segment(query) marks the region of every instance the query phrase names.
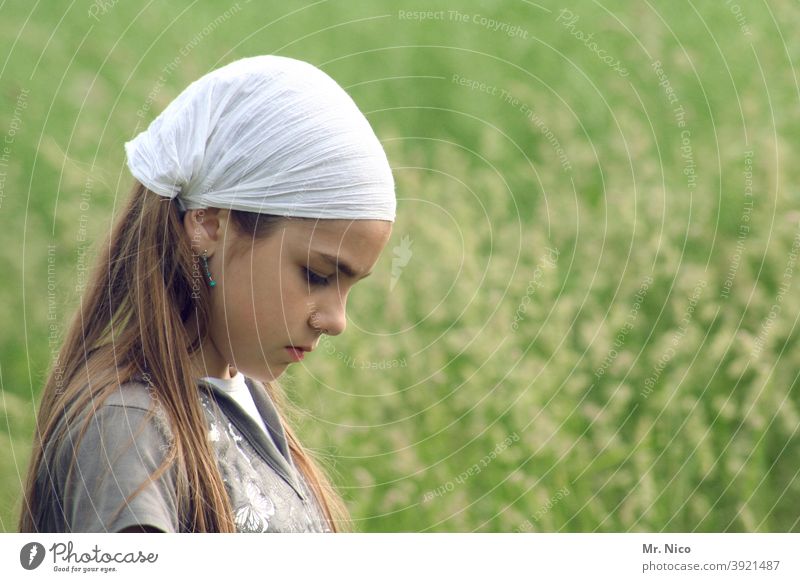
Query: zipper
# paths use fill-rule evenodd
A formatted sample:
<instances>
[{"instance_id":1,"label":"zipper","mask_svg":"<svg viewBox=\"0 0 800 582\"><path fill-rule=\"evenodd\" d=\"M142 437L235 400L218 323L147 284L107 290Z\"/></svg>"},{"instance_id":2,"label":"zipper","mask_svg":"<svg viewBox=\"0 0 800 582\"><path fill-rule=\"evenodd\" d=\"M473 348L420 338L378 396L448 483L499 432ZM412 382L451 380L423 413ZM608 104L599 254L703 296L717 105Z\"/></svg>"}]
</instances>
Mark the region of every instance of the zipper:
<instances>
[{"instance_id":1,"label":"zipper","mask_svg":"<svg viewBox=\"0 0 800 582\"><path fill-rule=\"evenodd\" d=\"M295 484L284 468L277 463L269 453L261 440L265 437L261 433L261 429L251 418L245 418L239 413L238 406L231 397L221 391L214 391L212 387L202 380L198 382L208 391L213 391L213 396L223 410L227 418L244 436L260 456L295 492L305 504L307 497L300 487Z\"/></svg>"}]
</instances>

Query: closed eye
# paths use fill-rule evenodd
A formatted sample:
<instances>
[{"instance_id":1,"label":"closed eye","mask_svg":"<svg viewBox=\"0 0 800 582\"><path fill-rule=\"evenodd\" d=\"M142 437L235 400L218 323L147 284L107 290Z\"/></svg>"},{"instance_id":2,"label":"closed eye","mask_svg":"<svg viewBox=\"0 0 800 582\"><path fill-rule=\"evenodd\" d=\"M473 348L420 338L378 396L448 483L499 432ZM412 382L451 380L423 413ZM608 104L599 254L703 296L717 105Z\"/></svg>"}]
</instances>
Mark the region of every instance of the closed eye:
<instances>
[{"instance_id":1,"label":"closed eye","mask_svg":"<svg viewBox=\"0 0 800 582\"><path fill-rule=\"evenodd\" d=\"M314 285L325 286L329 284L329 279L325 277L319 275L315 273L307 268L303 267L304 272L308 283Z\"/></svg>"}]
</instances>

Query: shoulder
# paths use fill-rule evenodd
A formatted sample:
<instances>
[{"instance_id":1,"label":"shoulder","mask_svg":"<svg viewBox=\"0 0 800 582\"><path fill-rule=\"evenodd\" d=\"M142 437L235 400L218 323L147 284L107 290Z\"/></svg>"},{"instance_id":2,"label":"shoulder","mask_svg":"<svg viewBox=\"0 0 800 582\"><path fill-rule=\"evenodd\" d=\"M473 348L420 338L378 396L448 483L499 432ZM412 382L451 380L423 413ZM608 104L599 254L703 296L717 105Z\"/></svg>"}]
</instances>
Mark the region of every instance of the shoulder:
<instances>
[{"instance_id":1,"label":"shoulder","mask_svg":"<svg viewBox=\"0 0 800 582\"><path fill-rule=\"evenodd\" d=\"M148 411L152 409L160 408L160 403L156 391L149 385L142 382L134 381L130 381L119 385L113 389L108 397L103 403L104 406L118 406Z\"/></svg>"},{"instance_id":2,"label":"shoulder","mask_svg":"<svg viewBox=\"0 0 800 582\"><path fill-rule=\"evenodd\" d=\"M84 420L88 420L87 432L96 438L106 440L113 434L125 434L129 436L133 430L140 443L150 439L161 444L173 440L172 424L166 411L153 387L143 382L131 381L116 385L95 409L91 403L77 422L73 423L72 430L80 430ZM87 419L86 414L92 415Z\"/></svg>"}]
</instances>

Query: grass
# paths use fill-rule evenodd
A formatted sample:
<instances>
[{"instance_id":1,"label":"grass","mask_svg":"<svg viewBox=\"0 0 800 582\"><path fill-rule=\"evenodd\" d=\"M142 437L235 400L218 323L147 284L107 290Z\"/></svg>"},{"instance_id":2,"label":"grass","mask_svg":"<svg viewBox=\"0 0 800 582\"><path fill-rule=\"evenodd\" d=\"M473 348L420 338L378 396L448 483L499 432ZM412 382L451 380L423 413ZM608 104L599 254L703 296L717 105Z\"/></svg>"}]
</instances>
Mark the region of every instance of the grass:
<instances>
[{"instance_id":1,"label":"grass","mask_svg":"<svg viewBox=\"0 0 800 582\"><path fill-rule=\"evenodd\" d=\"M348 331L286 374L287 391L310 412L300 428L309 445L334 458L336 479L362 531L798 531L800 418L798 330L800 276L791 245L800 230L797 153L798 111L796 12L788 1L743 7L738 15L726 3L661 5L578 1L568 8L579 19L570 24L552 4L462 2L466 22L450 17L451 6L421 3L391 8L364 2L292 3L274 13L242 1L229 7L210 2L116 3L94 20L85 1L64 12L12 3L0 8L2 132L16 124L0 202L0 265L5 276L1 306L0 530L13 531L38 396L58 335L77 307L80 253L94 251L130 182L121 147L187 84L209 69L239 57L272 52L312 61L348 88L383 140L397 180L398 221L376 274L351 292ZM412 256L391 289L392 259L407 236ZM443 19L422 22L399 16L399 10L445 10ZM625 78L605 64L578 32L625 65ZM509 36L487 25L488 19L519 26L526 36ZM652 62L659 61L677 101L671 103ZM162 69L178 55L181 65L158 83ZM559 250L555 264L541 269L547 248ZM386 367L385 361L405 359L405 366ZM475 90L453 79L478 81Z\"/></svg>"}]
</instances>

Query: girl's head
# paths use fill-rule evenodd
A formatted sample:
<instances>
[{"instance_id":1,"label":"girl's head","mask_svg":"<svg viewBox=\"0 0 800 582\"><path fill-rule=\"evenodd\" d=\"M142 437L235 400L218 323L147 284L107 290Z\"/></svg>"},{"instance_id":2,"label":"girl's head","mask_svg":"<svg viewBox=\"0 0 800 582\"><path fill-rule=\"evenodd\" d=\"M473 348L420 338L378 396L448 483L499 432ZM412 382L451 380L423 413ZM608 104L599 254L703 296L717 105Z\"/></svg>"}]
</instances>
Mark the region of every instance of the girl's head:
<instances>
[{"instance_id":1,"label":"girl's head","mask_svg":"<svg viewBox=\"0 0 800 582\"><path fill-rule=\"evenodd\" d=\"M314 348L321 333L333 335L344 332L346 299L351 288L373 268L388 239L395 214L394 181L384 152L368 123L350 98L331 78L309 64L282 57L264 56L238 60L193 82L139 136L124 145L136 184L101 254L42 395L19 530L37 532L47 510L46 445L65 438L65 431L82 417L85 424L119 384L134 380L147 382L170 419L174 440L156 476L177 463L179 519L191 531L234 531L231 507L217 465L197 391L197 379L206 375L226 377L230 366L263 383L285 420L291 409L276 381L292 359L287 346ZM300 443L288 422L283 422L293 460L310 485L334 532L348 526L348 513L342 501L311 454Z\"/></svg>"},{"instance_id":2,"label":"girl's head","mask_svg":"<svg viewBox=\"0 0 800 582\"><path fill-rule=\"evenodd\" d=\"M225 377L229 365L248 376L266 382L277 379L294 359L289 346L311 351L317 346L320 334L337 335L345 330L347 297L354 285L370 274L391 233L392 222L380 220L363 220L286 218L212 208L186 211L181 222L194 257L202 257L194 273L196 286L208 284L204 255L215 284L209 295L208 338L193 360L206 375Z\"/></svg>"},{"instance_id":3,"label":"girl's head","mask_svg":"<svg viewBox=\"0 0 800 582\"><path fill-rule=\"evenodd\" d=\"M207 374L227 377L228 365L265 382L278 378L295 356L287 347L313 350L321 333L335 335L344 331L346 298L351 287L371 270L388 239L396 208L393 176L382 147L366 119L348 94L329 76L306 62L270 55L239 59L196 80L157 117L147 130L125 144L130 170L150 191L176 200L194 256L202 256L202 269L196 269L197 278L217 276L209 307L209 341L201 347L202 368Z\"/></svg>"}]
</instances>

